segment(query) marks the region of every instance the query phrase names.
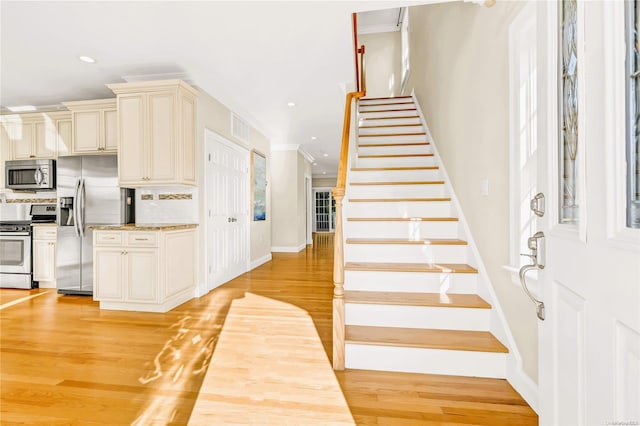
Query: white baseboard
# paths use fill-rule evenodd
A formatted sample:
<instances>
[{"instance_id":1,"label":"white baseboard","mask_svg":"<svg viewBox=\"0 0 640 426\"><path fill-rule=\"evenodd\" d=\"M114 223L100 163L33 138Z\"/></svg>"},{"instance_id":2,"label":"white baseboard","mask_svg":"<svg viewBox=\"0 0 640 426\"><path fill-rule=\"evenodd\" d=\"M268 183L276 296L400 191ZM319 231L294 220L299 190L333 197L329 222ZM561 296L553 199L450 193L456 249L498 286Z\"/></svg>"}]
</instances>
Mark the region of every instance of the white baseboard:
<instances>
[{"instance_id":1,"label":"white baseboard","mask_svg":"<svg viewBox=\"0 0 640 426\"><path fill-rule=\"evenodd\" d=\"M268 254L250 262L249 269L249 271L252 270L261 265L272 260L272 255L273 254L269 253Z\"/></svg>"},{"instance_id":2,"label":"white baseboard","mask_svg":"<svg viewBox=\"0 0 640 426\"><path fill-rule=\"evenodd\" d=\"M506 361L506 378L507 380L529 405L535 412L539 414L538 409L539 401L538 390L538 386L523 370L517 361L515 356L510 353Z\"/></svg>"},{"instance_id":3,"label":"white baseboard","mask_svg":"<svg viewBox=\"0 0 640 426\"><path fill-rule=\"evenodd\" d=\"M279 252L292 253L296 253L301 251L306 247L306 243L304 243L299 246L295 247L282 246L278 247L271 247L271 252Z\"/></svg>"}]
</instances>

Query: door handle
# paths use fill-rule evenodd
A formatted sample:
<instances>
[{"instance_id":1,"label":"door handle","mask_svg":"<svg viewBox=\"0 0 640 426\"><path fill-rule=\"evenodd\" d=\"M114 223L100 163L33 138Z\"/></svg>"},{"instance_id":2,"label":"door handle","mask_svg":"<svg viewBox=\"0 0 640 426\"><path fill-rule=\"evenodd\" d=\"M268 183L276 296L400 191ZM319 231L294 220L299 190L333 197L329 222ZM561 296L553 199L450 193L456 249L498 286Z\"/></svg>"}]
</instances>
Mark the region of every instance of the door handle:
<instances>
[{"instance_id":1,"label":"door handle","mask_svg":"<svg viewBox=\"0 0 640 426\"><path fill-rule=\"evenodd\" d=\"M543 193L537 193L534 197L530 202L530 208L533 213L537 216L539 217L543 217L545 212L545 197Z\"/></svg>"},{"instance_id":2,"label":"door handle","mask_svg":"<svg viewBox=\"0 0 640 426\"><path fill-rule=\"evenodd\" d=\"M545 241L544 232L538 231L533 236L528 239L528 247L531 252L532 253L520 255L528 257L534 262L531 264L525 265L520 268L519 273L520 282L526 295L532 300L536 306L536 312L539 319L544 321L545 317L545 306L543 302L532 295L526 283L526 273L532 270L545 269Z\"/></svg>"}]
</instances>

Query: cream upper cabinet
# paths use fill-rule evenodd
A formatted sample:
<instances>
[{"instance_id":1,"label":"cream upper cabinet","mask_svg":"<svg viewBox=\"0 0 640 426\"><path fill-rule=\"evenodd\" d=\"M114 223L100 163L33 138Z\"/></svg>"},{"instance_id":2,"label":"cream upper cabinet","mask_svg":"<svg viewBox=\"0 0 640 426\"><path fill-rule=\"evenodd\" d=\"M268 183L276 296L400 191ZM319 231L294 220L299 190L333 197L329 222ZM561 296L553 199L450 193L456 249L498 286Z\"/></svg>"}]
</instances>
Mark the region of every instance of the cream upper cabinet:
<instances>
[{"instance_id":1,"label":"cream upper cabinet","mask_svg":"<svg viewBox=\"0 0 640 426\"><path fill-rule=\"evenodd\" d=\"M66 132L64 123L70 121L70 113L66 111L49 112L7 115L0 117L0 122L3 128L3 137L9 145L9 158L14 160L37 159L48 159L57 158L61 136L59 131Z\"/></svg>"},{"instance_id":2,"label":"cream upper cabinet","mask_svg":"<svg viewBox=\"0 0 640 426\"><path fill-rule=\"evenodd\" d=\"M63 118L56 120L57 138L57 152L59 156L69 155L71 152L72 130L72 123L71 116L70 112L68 118Z\"/></svg>"},{"instance_id":3,"label":"cream upper cabinet","mask_svg":"<svg viewBox=\"0 0 640 426\"><path fill-rule=\"evenodd\" d=\"M195 109L198 92L181 80L166 80L135 83L112 84L107 86L117 94L118 106L118 146L119 180L121 186L133 187L167 185L195 185Z\"/></svg>"},{"instance_id":4,"label":"cream upper cabinet","mask_svg":"<svg viewBox=\"0 0 640 426\"><path fill-rule=\"evenodd\" d=\"M89 154L116 153L117 147L117 120L116 99L104 99L100 100L95 100L71 102L66 102L62 103L72 112L72 126L71 153L80 155Z\"/></svg>"}]
</instances>

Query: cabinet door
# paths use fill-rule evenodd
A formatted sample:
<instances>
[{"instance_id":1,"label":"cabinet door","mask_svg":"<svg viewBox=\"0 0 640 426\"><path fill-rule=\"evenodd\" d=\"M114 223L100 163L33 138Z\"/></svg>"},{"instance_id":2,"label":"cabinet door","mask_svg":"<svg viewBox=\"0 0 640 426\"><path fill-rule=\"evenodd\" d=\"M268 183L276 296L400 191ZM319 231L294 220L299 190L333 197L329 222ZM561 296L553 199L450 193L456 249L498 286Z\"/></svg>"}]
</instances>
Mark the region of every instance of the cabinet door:
<instances>
[{"instance_id":1,"label":"cabinet door","mask_svg":"<svg viewBox=\"0 0 640 426\"><path fill-rule=\"evenodd\" d=\"M182 131L180 143L182 144L183 161L182 170L182 178L186 181L191 182L195 182L196 178L195 157L195 100L182 98Z\"/></svg>"},{"instance_id":2,"label":"cabinet door","mask_svg":"<svg viewBox=\"0 0 640 426\"><path fill-rule=\"evenodd\" d=\"M56 120L57 140L57 151L58 155L69 155L72 151L72 120L63 119L65 120Z\"/></svg>"},{"instance_id":3,"label":"cabinet door","mask_svg":"<svg viewBox=\"0 0 640 426\"><path fill-rule=\"evenodd\" d=\"M0 188L0 192L9 191L5 187L5 176L6 172L5 165L5 161L11 159L10 133L11 129L11 125L4 123L0 127Z\"/></svg>"},{"instance_id":4,"label":"cabinet door","mask_svg":"<svg viewBox=\"0 0 640 426\"><path fill-rule=\"evenodd\" d=\"M145 148L145 99L144 95L127 95L118 97L118 130L119 142L118 159L119 179L121 187L127 184L137 184L146 183L146 161L145 157L146 153Z\"/></svg>"},{"instance_id":5,"label":"cabinet door","mask_svg":"<svg viewBox=\"0 0 640 426\"><path fill-rule=\"evenodd\" d=\"M157 249L126 249L127 269L127 301L136 302L146 302L157 303L157 292L158 282L157 276L158 260L158 254Z\"/></svg>"},{"instance_id":6,"label":"cabinet door","mask_svg":"<svg viewBox=\"0 0 640 426\"><path fill-rule=\"evenodd\" d=\"M10 135L12 146L13 159L18 160L29 159L34 157L32 150L32 145L34 134L34 125L32 122L12 126Z\"/></svg>"},{"instance_id":7,"label":"cabinet door","mask_svg":"<svg viewBox=\"0 0 640 426\"><path fill-rule=\"evenodd\" d=\"M36 158L55 158L57 151L57 141L56 130L54 124L50 122L36 122L34 126L35 135L34 146L34 154Z\"/></svg>"},{"instance_id":8,"label":"cabinet door","mask_svg":"<svg viewBox=\"0 0 640 426\"><path fill-rule=\"evenodd\" d=\"M74 123L73 138L73 152L78 154L87 153L95 153L99 151L100 143L100 130L101 111L82 111L80 112L75 112L73 116Z\"/></svg>"},{"instance_id":9,"label":"cabinet door","mask_svg":"<svg viewBox=\"0 0 640 426\"><path fill-rule=\"evenodd\" d=\"M123 301L123 297L124 253L124 249L120 248L111 248L107 249L99 248L94 249L94 299L104 301Z\"/></svg>"},{"instance_id":10,"label":"cabinet door","mask_svg":"<svg viewBox=\"0 0 640 426\"><path fill-rule=\"evenodd\" d=\"M155 92L148 95L148 111L150 135L149 142L149 173L147 177L152 181L166 181L175 179L176 163L176 158L175 139L176 133L175 129L176 123L176 97L175 92L169 91L167 92Z\"/></svg>"},{"instance_id":11,"label":"cabinet door","mask_svg":"<svg viewBox=\"0 0 640 426\"><path fill-rule=\"evenodd\" d=\"M118 147L117 144L117 110L104 110L103 115L103 127L104 147L106 151L112 152L116 152Z\"/></svg>"},{"instance_id":12,"label":"cabinet door","mask_svg":"<svg viewBox=\"0 0 640 426\"><path fill-rule=\"evenodd\" d=\"M55 254L55 242L43 240L33 240L33 253L34 257L33 259L34 275L33 279L36 281L55 281L55 267L56 263Z\"/></svg>"}]
</instances>

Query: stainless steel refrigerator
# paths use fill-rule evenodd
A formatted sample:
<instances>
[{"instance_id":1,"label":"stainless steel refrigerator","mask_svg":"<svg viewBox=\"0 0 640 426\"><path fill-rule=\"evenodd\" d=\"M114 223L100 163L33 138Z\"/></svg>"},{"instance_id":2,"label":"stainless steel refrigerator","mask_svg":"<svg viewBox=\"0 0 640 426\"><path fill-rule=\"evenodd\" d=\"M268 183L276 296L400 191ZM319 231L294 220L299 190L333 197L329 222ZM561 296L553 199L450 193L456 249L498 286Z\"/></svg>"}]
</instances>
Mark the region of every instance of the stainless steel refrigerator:
<instances>
[{"instance_id":1,"label":"stainless steel refrigerator","mask_svg":"<svg viewBox=\"0 0 640 426\"><path fill-rule=\"evenodd\" d=\"M93 295L93 243L91 225L132 223L134 219L134 193L132 189L118 188L117 158L115 155L59 157L57 163L57 198L58 206L57 221L58 225L56 263L56 277L58 293Z\"/></svg>"}]
</instances>

